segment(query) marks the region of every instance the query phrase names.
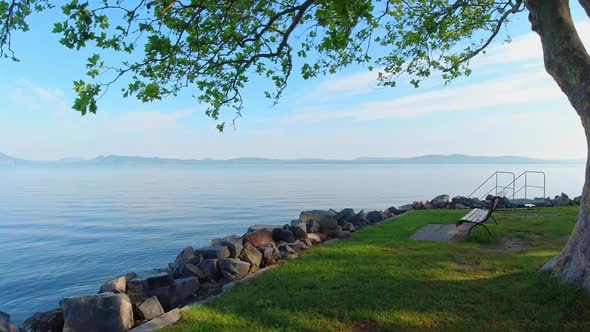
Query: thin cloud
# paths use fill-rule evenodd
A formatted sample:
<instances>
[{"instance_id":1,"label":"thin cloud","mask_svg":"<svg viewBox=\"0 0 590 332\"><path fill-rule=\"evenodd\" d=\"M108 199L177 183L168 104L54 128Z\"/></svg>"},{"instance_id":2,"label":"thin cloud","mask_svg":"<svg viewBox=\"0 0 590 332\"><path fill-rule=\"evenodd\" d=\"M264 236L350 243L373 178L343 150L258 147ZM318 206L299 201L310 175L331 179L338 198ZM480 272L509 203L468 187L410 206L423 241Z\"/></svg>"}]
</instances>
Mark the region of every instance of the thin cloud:
<instances>
[{"instance_id":1,"label":"thin cloud","mask_svg":"<svg viewBox=\"0 0 590 332\"><path fill-rule=\"evenodd\" d=\"M17 83L15 88L11 89L9 93L11 101L22 109L31 111L56 110L61 112L70 110L65 101L65 94L63 90L55 88L43 87L29 80L21 79Z\"/></svg>"}]
</instances>

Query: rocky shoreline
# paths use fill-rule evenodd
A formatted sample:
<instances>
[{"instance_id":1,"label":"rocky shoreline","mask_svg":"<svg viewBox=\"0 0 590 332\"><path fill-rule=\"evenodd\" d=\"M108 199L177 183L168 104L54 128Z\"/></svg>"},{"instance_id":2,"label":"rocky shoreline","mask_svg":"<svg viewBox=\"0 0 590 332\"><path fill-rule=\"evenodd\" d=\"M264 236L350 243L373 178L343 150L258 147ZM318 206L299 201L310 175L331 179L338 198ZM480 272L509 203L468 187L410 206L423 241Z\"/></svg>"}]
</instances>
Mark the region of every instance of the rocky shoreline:
<instances>
[{"instance_id":1,"label":"rocky shoreline","mask_svg":"<svg viewBox=\"0 0 590 332\"><path fill-rule=\"evenodd\" d=\"M349 208L339 211L331 210L314 210L301 212L299 218L284 225L253 225L242 236L232 235L212 240L210 246L200 248L186 247L178 255L174 261L165 268L139 272L131 272L108 281L100 287L97 294L79 297L65 298L60 301L60 307L52 311L36 313L25 321L21 329L11 324L9 315L0 311L0 332L73 332L126 331L182 306L199 301L220 293L225 285L240 279L263 268L297 257L298 253L333 238L348 238L357 230L413 210L432 209L454 209L487 208L493 196L489 196L484 200L459 196L439 195L429 201L407 204L397 207L392 206L382 211L357 212ZM572 199L563 193L555 198L534 199L546 207L580 205L580 196ZM526 204L512 202L503 196L498 208L524 208Z\"/></svg>"}]
</instances>

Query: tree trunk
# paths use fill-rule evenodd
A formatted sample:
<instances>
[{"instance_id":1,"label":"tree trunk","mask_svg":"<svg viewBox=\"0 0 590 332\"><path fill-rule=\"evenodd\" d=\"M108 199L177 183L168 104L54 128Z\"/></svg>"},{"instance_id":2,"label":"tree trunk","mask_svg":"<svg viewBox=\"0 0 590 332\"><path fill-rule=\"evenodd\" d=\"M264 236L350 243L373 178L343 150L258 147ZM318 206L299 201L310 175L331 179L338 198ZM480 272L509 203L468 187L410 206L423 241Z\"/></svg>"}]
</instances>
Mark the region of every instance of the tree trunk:
<instances>
[{"instance_id":1,"label":"tree trunk","mask_svg":"<svg viewBox=\"0 0 590 332\"><path fill-rule=\"evenodd\" d=\"M545 68L568 98L571 104L579 115L585 131L588 148L590 153L590 57L579 37L572 20L568 0L530 0L526 2L532 29L540 36L543 48ZM583 189L577 223L568 242L560 254L550 261L544 268L553 272L560 280L578 284L590 290L590 164L590 155L589 153L586 168L586 179Z\"/></svg>"}]
</instances>

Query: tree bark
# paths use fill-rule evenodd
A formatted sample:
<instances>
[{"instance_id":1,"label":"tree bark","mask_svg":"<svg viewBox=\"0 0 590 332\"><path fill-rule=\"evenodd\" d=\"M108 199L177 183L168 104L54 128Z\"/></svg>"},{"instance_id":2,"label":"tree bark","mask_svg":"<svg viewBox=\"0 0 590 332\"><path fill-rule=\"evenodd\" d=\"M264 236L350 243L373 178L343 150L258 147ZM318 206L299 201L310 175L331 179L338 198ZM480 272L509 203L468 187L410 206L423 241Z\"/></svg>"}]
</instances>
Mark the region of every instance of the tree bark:
<instances>
[{"instance_id":1,"label":"tree bark","mask_svg":"<svg viewBox=\"0 0 590 332\"><path fill-rule=\"evenodd\" d=\"M579 115L585 132L589 153L590 151L590 58L576 30L572 20L568 0L530 0L526 2L532 29L540 36L543 49L545 68L568 98L571 104ZM544 268L551 270L556 277L563 281L579 284L590 291L590 153L586 165L586 175L577 222L568 242L560 254L550 261Z\"/></svg>"}]
</instances>

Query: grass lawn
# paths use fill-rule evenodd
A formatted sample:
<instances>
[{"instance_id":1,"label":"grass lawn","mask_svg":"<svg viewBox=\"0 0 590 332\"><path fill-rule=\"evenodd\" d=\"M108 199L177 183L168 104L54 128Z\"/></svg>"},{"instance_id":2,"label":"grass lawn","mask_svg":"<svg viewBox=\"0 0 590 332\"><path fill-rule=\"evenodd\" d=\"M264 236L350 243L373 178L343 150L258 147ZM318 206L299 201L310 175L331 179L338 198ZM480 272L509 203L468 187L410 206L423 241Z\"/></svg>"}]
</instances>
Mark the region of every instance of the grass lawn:
<instances>
[{"instance_id":1,"label":"grass lawn","mask_svg":"<svg viewBox=\"0 0 590 332\"><path fill-rule=\"evenodd\" d=\"M559 284L550 274L537 272L538 268L561 249L575 223L577 207L559 208L501 211L494 213L500 225L489 227L496 238L489 240L484 230L474 230L468 242L447 244L409 240L409 236L424 225L431 223L452 223L467 212L458 210L433 210L417 211L355 233L352 238L309 250L298 259L238 285L223 295L210 301L209 305L184 312L182 320L164 331L376 331L442 330L453 331L489 331L590 330L590 296L580 288ZM505 242L515 246L507 249Z\"/></svg>"}]
</instances>

